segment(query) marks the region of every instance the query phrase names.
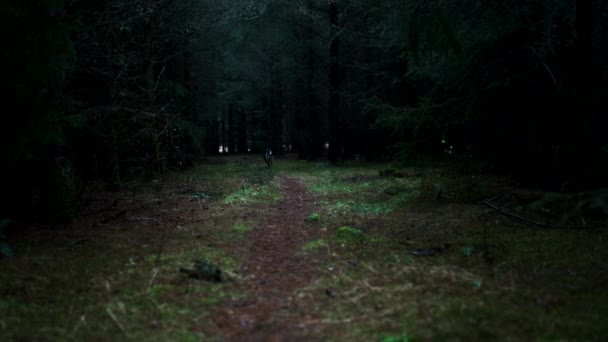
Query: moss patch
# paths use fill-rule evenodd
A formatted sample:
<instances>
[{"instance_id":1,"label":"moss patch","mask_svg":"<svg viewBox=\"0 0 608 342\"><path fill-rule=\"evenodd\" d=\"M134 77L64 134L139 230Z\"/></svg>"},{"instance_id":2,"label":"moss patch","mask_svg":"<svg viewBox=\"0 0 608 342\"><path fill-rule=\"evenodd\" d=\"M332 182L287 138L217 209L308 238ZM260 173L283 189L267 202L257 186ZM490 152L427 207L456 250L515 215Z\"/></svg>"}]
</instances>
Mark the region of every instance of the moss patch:
<instances>
[{"instance_id":1,"label":"moss patch","mask_svg":"<svg viewBox=\"0 0 608 342\"><path fill-rule=\"evenodd\" d=\"M302 248L305 251L311 251L316 250L322 247L326 247L327 246L327 242L326 241L322 239L318 239L318 240L311 241L305 244Z\"/></svg>"},{"instance_id":2,"label":"moss patch","mask_svg":"<svg viewBox=\"0 0 608 342\"><path fill-rule=\"evenodd\" d=\"M238 234L244 234L249 232L254 228L250 225L245 223L239 222L234 225L232 229L235 232Z\"/></svg>"},{"instance_id":3,"label":"moss patch","mask_svg":"<svg viewBox=\"0 0 608 342\"><path fill-rule=\"evenodd\" d=\"M335 237L338 242L345 243L350 243L357 242L359 243L364 241L364 235L362 231L358 229L347 226L343 226L336 230Z\"/></svg>"},{"instance_id":4,"label":"moss patch","mask_svg":"<svg viewBox=\"0 0 608 342\"><path fill-rule=\"evenodd\" d=\"M266 185L253 185L237 190L226 197L223 202L227 204L237 205L246 204L270 204L275 203L280 200L281 196L276 186Z\"/></svg>"}]
</instances>

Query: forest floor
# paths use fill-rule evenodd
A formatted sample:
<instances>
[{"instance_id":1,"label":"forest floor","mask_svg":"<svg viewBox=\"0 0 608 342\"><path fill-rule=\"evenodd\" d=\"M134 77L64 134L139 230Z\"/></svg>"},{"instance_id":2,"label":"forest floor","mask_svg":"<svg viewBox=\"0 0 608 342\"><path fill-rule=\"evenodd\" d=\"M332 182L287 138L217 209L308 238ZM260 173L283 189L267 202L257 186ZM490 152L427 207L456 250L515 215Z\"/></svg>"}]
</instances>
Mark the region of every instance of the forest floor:
<instances>
[{"instance_id":1,"label":"forest floor","mask_svg":"<svg viewBox=\"0 0 608 342\"><path fill-rule=\"evenodd\" d=\"M572 213L582 199L548 197L540 191L520 188L509 180L475 168L455 173L444 167L402 167L353 161L337 166L326 163L298 161L292 157L277 158L273 169L267 169L260 158L252 156L211 157L190 170L174 173L161 180L127 182L115 191L105 191L102 185L91 185L83 201L80 217L71 224L48 226L14 225L5 235L17 255L0 260L0 341L42 340L271 341L552 340L604 340L608 338L608 230L591 226L604 223ZM556 228L538 226L521 220L538 222L552 219ZM205 269L193 262L204 260Z\"/></svg>"}]
</instances>

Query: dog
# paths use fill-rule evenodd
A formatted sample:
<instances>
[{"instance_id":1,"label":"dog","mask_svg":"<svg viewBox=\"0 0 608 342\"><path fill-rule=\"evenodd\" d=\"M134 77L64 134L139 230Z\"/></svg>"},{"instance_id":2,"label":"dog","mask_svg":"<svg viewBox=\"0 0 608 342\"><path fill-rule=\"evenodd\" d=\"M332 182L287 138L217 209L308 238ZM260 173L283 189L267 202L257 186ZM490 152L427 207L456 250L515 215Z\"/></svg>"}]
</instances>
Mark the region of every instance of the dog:
<instances>
[{"instance_id":1,"label":"dog","mask_svg":"<svg viewBox=\"0 0 608 342\"><path fill-rule=\"evenodd\" d=\"M273 156L272 152L270 148L267 148L264 157L264 159L266 163L268 168L272 168L273 162Z\"/></svg>"}]
</instances>

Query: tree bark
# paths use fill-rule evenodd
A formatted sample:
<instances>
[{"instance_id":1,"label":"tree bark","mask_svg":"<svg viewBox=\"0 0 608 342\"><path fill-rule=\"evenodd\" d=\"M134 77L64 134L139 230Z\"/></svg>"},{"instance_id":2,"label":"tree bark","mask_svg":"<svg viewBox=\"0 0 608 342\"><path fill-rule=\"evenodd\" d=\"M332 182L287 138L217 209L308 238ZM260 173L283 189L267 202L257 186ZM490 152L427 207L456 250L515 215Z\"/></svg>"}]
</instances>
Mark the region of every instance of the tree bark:
<instances>
[{"instance_id":1,"label":"tree bark","mask_svg":"<svg viewBox=\"0 0 608 342\"><path fill-rule=\"evenodd\" d=\"M593 59L591 43L592 43L593 25L592 0L576 0L576 51L578 68L576 84L576 92L578 105L586 111L582 114L585 115L583 126L583 131L587 130L589 123L591 106L593 86L592 76L593 70Z\"/></svg>"}]
</instances>

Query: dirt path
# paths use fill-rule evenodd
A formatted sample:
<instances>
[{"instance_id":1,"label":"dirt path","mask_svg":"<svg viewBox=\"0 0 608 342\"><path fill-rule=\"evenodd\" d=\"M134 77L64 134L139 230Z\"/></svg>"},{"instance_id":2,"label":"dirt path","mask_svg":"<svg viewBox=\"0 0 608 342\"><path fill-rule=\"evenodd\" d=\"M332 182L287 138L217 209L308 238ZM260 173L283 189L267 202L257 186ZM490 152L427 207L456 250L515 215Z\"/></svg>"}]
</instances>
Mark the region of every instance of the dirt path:
<instances>
[{"instance_id":1,"label":"dirt path","mask_svg":"<svg viewBox=\"0 0 608 342\"><path fill-rule=\"evenodd\" d=\"M266 341L303 340L307 332L298 326L298 322L311 318L312 314L297 306L294 298L295 290L309 284L315 277L318 257L310 258L300 252L302 245L319 235L319 230L304 220L314 210L314 201L304 185L297 179L286 176L279 176L277 180L280 184L282 199L279 203L268 208L260 222L248 237L248 242L241 249L242 260L246 260L242 273L246 275L238 286L249 295L245 300L232 302L216 314L214 322L229 340Z\"/></svg>"}]
</instances>

